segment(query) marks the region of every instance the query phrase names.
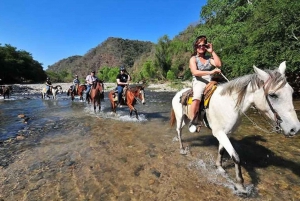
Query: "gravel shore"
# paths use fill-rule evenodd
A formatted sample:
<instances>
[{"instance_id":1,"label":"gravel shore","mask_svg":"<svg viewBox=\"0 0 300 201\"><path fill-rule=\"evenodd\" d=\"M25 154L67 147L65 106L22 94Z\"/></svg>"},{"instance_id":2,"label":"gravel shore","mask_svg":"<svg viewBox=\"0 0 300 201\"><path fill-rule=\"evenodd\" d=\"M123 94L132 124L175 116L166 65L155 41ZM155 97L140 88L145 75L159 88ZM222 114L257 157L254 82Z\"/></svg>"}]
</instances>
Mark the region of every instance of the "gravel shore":
<instances>
[{"instance_id":1,"label":"gravel shore","mask_svg":"<svg viewBox=\"0 0 300 201\"><path fill-rule=\"evenodd\" d=\"M20 93L24 92L29 94L33 94L40 93L43 88L45 88L45 84L15 84L11 85L13 89L13 92ZM157 91L155 92L166 91L178 91L178 89L174 88L172 88L170 83L157 83L153 84L149 84L146 88L151 91ZM63 89L64 92L68 92L67 91L72 84L73 83L53 83L53 87L54 86L60 85ZM104 83L105 89L105 91L107 91L111 90L116 87L116 83ZM191 85L191 83L189 82L185 82L183 83L185 87L190 87Z\"/></svg>"}]
</instances>

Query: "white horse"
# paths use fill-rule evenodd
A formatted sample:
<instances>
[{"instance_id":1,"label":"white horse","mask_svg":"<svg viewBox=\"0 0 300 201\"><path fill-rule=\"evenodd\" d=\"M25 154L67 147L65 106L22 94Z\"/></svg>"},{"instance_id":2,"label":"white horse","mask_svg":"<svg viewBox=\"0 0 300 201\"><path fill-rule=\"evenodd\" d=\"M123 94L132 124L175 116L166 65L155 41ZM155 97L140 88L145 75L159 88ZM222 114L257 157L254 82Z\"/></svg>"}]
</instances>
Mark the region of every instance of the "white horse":
<instances>
[{"instance_id":1,"label":"white horse","mask_svg":"<svg viewBox=\"0 0 300 201\"><path fill-rule=\"evenodd\" d=\"M50 96L52 93L52 98L55 99L56 99L57 92L58 93L60 93L60 95L63 91L61 86L59 85L55 86L53 86L50 91L51 91ZM46 95L49 99L51 97L47 94L47 90L48 89L44 88L42 90L42 99L45 99Z\"/></svg>"},{"instance_id":2,"label":"white horse","mask_svg":"<svg viewBox=\"0 0 300 201\"><path fill-rule=\"evenodd\" d=\"M286 63L282 62L277 70L268 70L264 71L254 66L255 74L247 75L235 79L226 83L218 85L217 89L212 96L209 104L209 108L206 109L206 116L213 135L216 137L219 142L218 154L216 162L216 166L220 171L225 172L222 166L222 157L225 149L233 160L235 164L236 177L237 181L236 187L240 192L245 193L244 182L242 175L239 156L233 147L229 139L228 135L232 133L239 125L243 113L253 105L276 123L276 126L282 130L285 136L293 136L300 130L300 123L298 119L293 105L292 98L293 90L286 80L285 75ZM178 137L180 145L180 154L187 154L188 150L183 147L181 140L182 127L186 124L188 125L190 121L188 117L190 113L189 110L190 106L183 106L180 102L180 96L189 89L184 89L176 93L172 101L171 122L172 126L175 122L176 117Z\"/></svg>"}]
</instances>

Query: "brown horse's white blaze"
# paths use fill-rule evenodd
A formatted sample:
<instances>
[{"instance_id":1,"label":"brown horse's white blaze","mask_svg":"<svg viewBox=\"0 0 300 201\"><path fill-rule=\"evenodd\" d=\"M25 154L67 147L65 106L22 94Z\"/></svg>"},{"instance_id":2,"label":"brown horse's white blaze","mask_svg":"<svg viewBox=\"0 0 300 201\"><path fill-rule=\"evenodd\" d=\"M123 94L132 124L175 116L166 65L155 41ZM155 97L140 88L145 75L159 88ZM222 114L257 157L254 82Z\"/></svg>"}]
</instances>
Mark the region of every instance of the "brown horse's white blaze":
<instances>
[{"instance_id":1,"label":"brown horse's white blaze","mask_svg":"<svg viewBox=\"0 0 300 201\"><path fill-rule=\"evenodd\" d=\"M286 80L285 75L286 63L282 62L277 70L270 70L264 71L254 66L255 74L243 76L224 84L220 84L212 96L210 102L209 106L206 110L207 119L213 135L218 139L219 143L216 165L220 171L226 172L222 167L222 157L225 149L233 160L235 164L236 180L237 180L236 187L241 193L246 193L243 183L244 181L241 170L241 165L239 156L232 145L228 137L239 125L242 115L253 105L271 119L277 127L281 128L285 136L293 136L300 130L300 123L298 119L293 105L292 98L293 90ZM181 141L182 127L186 124L188 125L190 121L187 114L187 106L183 106L179 100L182 95L187 89L183 89L177 93L172 100L171 125L177 122L176 128L180 147L180 154L187 154L188 150L184 148Z\"/></svg>"},{"instance_id":2,"label":"brown horse's white blaze","mask_svg":"<svg viewBox=\"0 0 300 201\"><path fill-rule=\"evenodd\" d=\"M126 103L125 103L129 108L130 112L130 116L132 116L132 113L135 112L136 118L139 119L137 110L136 109L134 106L136 104L137 100L141 101L142 105L146 103L145 98L144 86L140 86L138 85L136 86L129 86L127 90L126 89L125 99ZM117 104L117 100L114 98L116 97L114 89L108 94L111 105L112 112L116 113Z\"/></svg>"}]
</instances>

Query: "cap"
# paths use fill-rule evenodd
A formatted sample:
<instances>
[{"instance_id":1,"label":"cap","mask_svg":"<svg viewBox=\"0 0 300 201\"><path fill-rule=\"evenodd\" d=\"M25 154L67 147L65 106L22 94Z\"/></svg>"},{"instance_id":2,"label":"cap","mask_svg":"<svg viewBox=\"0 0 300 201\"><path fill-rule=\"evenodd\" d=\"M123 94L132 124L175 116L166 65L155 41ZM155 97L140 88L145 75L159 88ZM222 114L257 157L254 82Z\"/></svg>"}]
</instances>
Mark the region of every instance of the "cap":
<instances>
[{"instance_id":1,"label":"cap","mask_svg":"<svg viewBox=\"0 0 300 201\"><path fill-rule=\"evenodd\" d=\"M121 66L120 69L120 71L125 71L125 67Z\"/></svg>"}]
</instances>

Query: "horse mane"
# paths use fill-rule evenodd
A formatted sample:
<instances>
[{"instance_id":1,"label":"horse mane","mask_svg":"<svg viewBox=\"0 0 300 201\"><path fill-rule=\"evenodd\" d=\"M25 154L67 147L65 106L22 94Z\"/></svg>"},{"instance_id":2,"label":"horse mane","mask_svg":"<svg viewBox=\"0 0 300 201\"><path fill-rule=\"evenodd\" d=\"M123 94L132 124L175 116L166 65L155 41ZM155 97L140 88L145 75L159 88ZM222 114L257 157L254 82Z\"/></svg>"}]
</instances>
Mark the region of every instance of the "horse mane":
<instances>
[{"instance_id":1,"label":"horse mane","mask_svg":"<svg viewBox=\"0 0 300 201\"><path fill-rule=\"evenodd\" d=\"M248 86L251 85L252 90L260 89L262 87L266 88L265 89L265 94L268 94L269 90L277 86L276 91L286 85L287 82L285 76L284 76L276 70L264 70L265 72L269 74L270 77L268 81L267 81L265 85L262 80L259 79L257 74L243 75L245 76L239 77L227 83L223 84L222 83L223 88L220 93L222 95L230 95L234 93L238 93L238 98L237 100L236 107L238 107L244 99L247 89Z\"/></svg>"},{"instance_id":2,"label":"horse mane","mask_svg":"<svg viewBox=\"0 0 300 201\"><path fill-rule=\"evenodd\" d=\"M129 91L135 91L139 89L142 90L144 89L144 86L140 84L131 84L133 85L129 85L128 88Z\"/></svg>"}]
</instances>

